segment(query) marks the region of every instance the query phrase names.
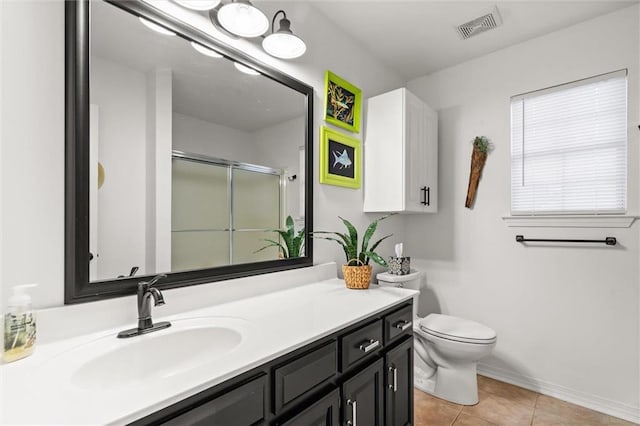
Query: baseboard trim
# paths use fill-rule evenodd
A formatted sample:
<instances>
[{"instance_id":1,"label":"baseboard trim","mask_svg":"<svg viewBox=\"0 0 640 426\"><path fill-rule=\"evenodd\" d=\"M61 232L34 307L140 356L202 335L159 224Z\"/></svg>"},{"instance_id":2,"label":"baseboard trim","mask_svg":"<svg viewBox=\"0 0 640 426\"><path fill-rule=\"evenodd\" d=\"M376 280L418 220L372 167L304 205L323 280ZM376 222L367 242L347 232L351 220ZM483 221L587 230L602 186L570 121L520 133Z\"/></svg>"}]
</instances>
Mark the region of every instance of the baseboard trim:
<instances>
[{"instance_id":1,"label":"baseboard trim","mask_svg":"<svg viewBox=\"0 0 640 426\"><path fill-rule=\"evenodd\" d=\"M635 407L624 404L568 388L531 377L522 375L511 371L491 366L485 365L479 363L477 367L478 374L544 394L559 399L629 421L640 424L640 407Z\"/></svg>"}]
</instances>

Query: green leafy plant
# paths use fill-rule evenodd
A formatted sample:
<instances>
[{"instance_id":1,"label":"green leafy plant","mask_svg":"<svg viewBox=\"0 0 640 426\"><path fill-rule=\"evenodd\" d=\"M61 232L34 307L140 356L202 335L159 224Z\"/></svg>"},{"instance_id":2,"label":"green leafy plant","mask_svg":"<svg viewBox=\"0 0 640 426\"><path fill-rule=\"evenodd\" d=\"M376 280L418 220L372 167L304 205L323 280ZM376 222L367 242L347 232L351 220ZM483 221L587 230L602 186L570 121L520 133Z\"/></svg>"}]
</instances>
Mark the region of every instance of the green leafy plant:
<instances>
[{"instance_id":1,"label":"green leafy plant","mask_svg":"<svg viewBox=\"0 0 640 426\"><path fill-rule=\"evenodd\" d=\"M346 261L348 266L355 266L359 265L357 259L364 265L368 265L370 260L382 266L387 266L386 260L375 252L380 243L391 236L392 234L387 235L368 246L377 228L379 222L392 215L390 214L373 221L367 228L363 235L361 247L358 243L358 232L351 222L341 217L339 217L347 229L347 233L341 232L319 231L313 232L313 238L325 239L335 242L341 246L346 256Z\"/></svg>"},{"instance_id":2,"label":"green leafy plant","mask_svg":"<svg viewBox=\"0 0 640 426\"><path fill-rule=\"evenodd\" d=\"M489 148L490 146L488 138L485 136L476 136L473 143L474 147L478 149L480 152L484 153L488 153Z\"/></svg>"},{"instance_id":3,"label":"green leafy plant","mask_svg":"<svg viewBox=\"0 0 640 426\"><path fill-rule=\"evenodd\" d=\"M268 243L268 244L253 253L257 253L270 247L278 247L281 258L296 258L301 256L304 250L305 232L305 228L303 228L296 233L294 227L294 222L291 216L287 216L285 224L286 230L278 229L269 230L269 232L277 232L282 240L282 243L271 239L262 239Z\"/></svg>"}]
</instances>

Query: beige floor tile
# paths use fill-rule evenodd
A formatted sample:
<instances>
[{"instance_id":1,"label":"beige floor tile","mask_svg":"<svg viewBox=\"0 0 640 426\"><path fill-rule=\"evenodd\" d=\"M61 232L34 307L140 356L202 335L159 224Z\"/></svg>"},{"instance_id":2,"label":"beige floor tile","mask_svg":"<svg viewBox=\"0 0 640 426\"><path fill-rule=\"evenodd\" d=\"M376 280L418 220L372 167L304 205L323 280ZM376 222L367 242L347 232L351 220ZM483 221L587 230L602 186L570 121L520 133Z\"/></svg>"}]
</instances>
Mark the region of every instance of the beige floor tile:
<instances>
[{"instance_id":1,"label":"beige floor tile","mask_svg":"<svg viewBox=\"0 0 640 426\"><path fill-rule=\"evenodd\" d=\"M598 412L544 395L540 395L537 399L535 416L533 424L537 426L548 425L579 425L583 426L608 425L609 421L608 416Z\"/></svg>"},{"instance_id":2,"label":"beige floor tile","mask_svg":"<svg viewBox=\"0 0 640 426\"><path fill-rule=\"evenodd\" d=\"M458 417L453 424L453 426L494 426L495 424L480 418L471 416L463 413L461 413Z\"/></svg>"},{"instance_id":3,"label":"beige floor tile","mask_svg":"<svg viewBox=\"0 0 640 426\"><path fill-rule=\"evenodd\" d=\"M467 406L463 408L463 413L470 416L477 417L498 425L511 426L530 425L533 417L534 407L514 401L483 391L479 391L479 403L474 406Z\"/></svg>"},{"instance_id":4,"label":"beige floor tile","mask_svg":"<svg viewBox=\"0 0 640 426\"><path fill-rule=\"evenodd\" d=\"M462 409L462 406L436 398L416 389L414 391L414 426L450 426L456 418Z\"/></svg>"},{"instance_id":5,"label":"beige floor tile","mask_svg":"<svg viewBox=\"0 0 640 426\"><path fill-rule=\"evenodd\" d=\"M479 375L478 378L478 387L479 391L486 392L503 398L532 407L535 406L538 393L530 390L525 389L520 387Z\"/></svg>"},{"instance_id":6,"label":"beige floor tile","mask_svg":"<svg viewBox=\"0 0 640 426\"><path fill-rule=\"evenodd\" d=\"M608 416L609 425L612 426L638 426L638 423L635 423L621 419L610 416Z\"/></svg>"}]
</instances>

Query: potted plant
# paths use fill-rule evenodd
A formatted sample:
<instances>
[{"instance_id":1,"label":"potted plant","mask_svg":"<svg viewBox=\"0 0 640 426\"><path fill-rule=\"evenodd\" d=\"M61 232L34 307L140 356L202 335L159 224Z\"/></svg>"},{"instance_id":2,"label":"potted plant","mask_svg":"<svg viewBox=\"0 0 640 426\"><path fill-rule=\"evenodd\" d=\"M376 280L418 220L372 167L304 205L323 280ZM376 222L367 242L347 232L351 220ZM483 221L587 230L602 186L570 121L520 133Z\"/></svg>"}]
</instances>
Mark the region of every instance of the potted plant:
<instances>
[{"instance_id":1,"label":"potted plant","mask_svg":"<svg viewBox=\"0 0 640 426\"><path fill-rule=\"evenodd\" d=\"M277 232L282 240L282 243L269 239L262 239L268 243L268 244L253 253L257 253L270 247L279 247L279 258L296 258L302 256L304 251L305 233L305 228L303 228L296 233L294 227L294 222L291 216L287 216L285 224L286 228L285 230L277 229L269 230L269 232Z\"/></svg>"},{"instance_id":2,"label":"potted plant","mask_svg":"<svg viewBox=\"0 0 640 426\"><path fill-rule=\"evenodd\" d=\"M371 259L376 263L382 266L387 266L386 260L375 252L380 243L392 235L388 235L378 240L370 245L370 242L377 228L379 222L391 215L386 215L370 223L363 235L361 245L358 244L358 232L351 222L341 217L339 217L347 229L347 233L323 231L315 231L312 237L334 241L341 246L345 254L346 260L346 264L342 266L342 270L347 288L354 289L368 289L371 278L372 267L369 263Z\"/></svg>"}]
</instances>

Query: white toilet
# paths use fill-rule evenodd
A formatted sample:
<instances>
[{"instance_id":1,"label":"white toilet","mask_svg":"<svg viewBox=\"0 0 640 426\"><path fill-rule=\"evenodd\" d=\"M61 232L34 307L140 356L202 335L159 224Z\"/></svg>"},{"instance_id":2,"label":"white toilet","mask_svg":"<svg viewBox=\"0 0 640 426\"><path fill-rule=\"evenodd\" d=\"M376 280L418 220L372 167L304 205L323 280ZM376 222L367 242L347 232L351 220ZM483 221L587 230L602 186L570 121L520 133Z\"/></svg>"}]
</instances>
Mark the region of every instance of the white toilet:
<instances>
[{"instance_id":1,"label":"white toilet","mask_svg":"<svg viewBox=\"0 0 640 426\"><path fill-rule=\"evenodd\" d=\"M414 386L421 390L446 400L463 405L475 405L478 401L476 370L477 362L491 353L496 344L497 338L495 331L488 327L476 322L447 315L430 314L423 318L417 315L417 301L414 301ZM420 272L412 270L410 274L404 276L381 273L377 275L378 283L382 285L398 286L420 290Z\"/></svg>"}]
</instances>

